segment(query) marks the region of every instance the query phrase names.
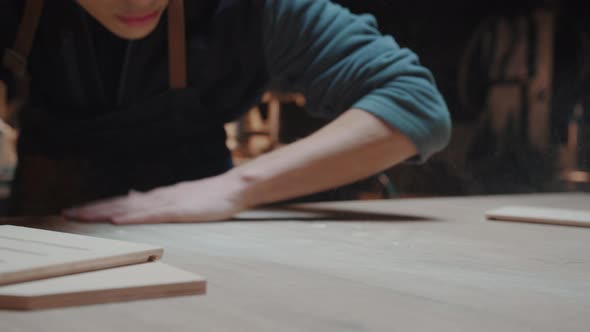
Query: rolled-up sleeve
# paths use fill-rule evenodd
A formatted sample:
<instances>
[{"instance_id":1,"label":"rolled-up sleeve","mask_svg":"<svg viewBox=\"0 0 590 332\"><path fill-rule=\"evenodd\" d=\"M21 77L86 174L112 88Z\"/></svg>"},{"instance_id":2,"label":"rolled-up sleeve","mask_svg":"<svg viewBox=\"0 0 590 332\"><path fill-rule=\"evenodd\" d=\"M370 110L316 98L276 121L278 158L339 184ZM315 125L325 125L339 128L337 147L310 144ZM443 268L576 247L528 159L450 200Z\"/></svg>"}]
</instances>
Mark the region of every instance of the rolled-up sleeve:
<instances>
[{"instance_id":1,"label":"rolled-up sleeve","mask_svg":"<svg viewBox=\"0 0 590 332\"><path fill-rule=\"evenodd\" d=\"M267 68L270 75L272 88L284 91L302 92L306 97L308 110L314 115L332 118L351 108L361 109L376 116L408 137L417 146L422 162L445 147L449 142L451 131L451 122L446 103L437 88L431 72L419 63L418 56L406 48L400 48L391 36L384 36L378 30L374 17L369 15L355 15L346 9L327 0L266 0L263 27Z\"/></svg>"}]
</instances>

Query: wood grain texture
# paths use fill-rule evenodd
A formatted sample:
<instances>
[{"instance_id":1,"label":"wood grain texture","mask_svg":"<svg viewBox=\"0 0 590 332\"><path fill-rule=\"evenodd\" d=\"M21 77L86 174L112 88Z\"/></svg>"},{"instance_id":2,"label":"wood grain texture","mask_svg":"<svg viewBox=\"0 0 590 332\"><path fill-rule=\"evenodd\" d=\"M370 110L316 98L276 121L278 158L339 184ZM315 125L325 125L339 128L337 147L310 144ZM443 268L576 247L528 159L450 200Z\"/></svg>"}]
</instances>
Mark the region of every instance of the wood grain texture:
<instances>
[{"instance_id":1,"label":"wood grain texture","mask_svg":"<svg viewBox=\"0 0 590 332\"><path fill-rule=\"evenodd\" d=\"M262 214L265 220L199 224L148 225L123 227L104 224L67 223L58 218L34 219L39 227L164 246L167 263L187 271L205 275L208 279L207 296L184 297L51 310L29 313L0 311L1 332L32 331L83 331L92 332L115 331L244 331L271 332L320 331L324 332L361 331L477 331L586 332L590 323L590 229L487 221L484 212L507 205L521 205L588 210L589 194L552 194L457 198L414 199L385 201L328 203L308 206L311 210L333 210L334 219L306 220L300 215L288 216ZM10 219L3 222L30 224L34 221ZM256 218L253 211L248 219Z\"/></svg>"},{"instance_id":2,"label":"wood grain texture","mask_svg":"<svg viewBox=\"0 0 590 332\"><path fill-rule=\"evenodd\" d=\"M206 282L204 278L159 262L146 263L78 274L5 286L0 287L0 309L31 310L104 303L198 294L204 294L206 290Z\"/></svg>"},{"instance_id":3,"label":"wood grain texture","mask_svg":"<svg viewBox=\"0 0 590 332\"><path fill-rule=\"evenodd\" d=\"M7 225L2 225L0 229L0 286L19 282L35 280L106 268L146 262L160 258L163 252L161 247L72 234Z\"/></svg>"},{"instance_id":4,"label":"wood grain texture","mask_svg":"<svg viewBox=\"0 0 590 332\"><path fill-rule=\"evenodd\" d=\"M491 220L533 223L583 227L590 227L590 211L553 208L544 208L528 206L507 206L486 212L486 217Z\"/></svg>"}]
</instances>

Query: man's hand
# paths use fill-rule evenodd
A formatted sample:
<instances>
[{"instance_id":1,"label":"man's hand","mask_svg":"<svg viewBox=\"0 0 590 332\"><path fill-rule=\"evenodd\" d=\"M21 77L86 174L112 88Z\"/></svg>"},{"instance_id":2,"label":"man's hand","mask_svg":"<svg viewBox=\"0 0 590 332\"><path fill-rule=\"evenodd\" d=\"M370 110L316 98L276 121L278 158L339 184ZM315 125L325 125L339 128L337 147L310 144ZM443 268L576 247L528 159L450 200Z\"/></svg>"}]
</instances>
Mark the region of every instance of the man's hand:
<instances>
[{"instance_id":1,"label":"man's hand","mask_svg":"<svg viewBox=\"0 0 590 332\"><path fill-rule=\"evenodd\" d=\"M201 222L227 220L246 207L241 198L241 191L231 172L219 176L197 181L185 182L171 186L159 188L145 193L133 192L126 196L89 204L84 206L64 211L64 216L69 219L81 221L107 221L116 224L174 223Z\"/></svg>"}]
</instances>

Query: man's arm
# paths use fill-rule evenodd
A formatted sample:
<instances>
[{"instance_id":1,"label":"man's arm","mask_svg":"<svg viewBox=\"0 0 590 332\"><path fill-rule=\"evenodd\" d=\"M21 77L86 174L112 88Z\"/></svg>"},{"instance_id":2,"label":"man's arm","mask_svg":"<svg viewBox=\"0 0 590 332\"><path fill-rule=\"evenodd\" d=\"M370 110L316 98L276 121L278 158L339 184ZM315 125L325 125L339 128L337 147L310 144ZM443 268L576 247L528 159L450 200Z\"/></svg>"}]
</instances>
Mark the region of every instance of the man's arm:
<instances>
[{"instance_id":1,"label":"man's arm","mask_svg":"<svg viewBox=\"0 0 590 332\"><path fill-rule=\"evenodd\" d=\"M321 130L306 138L275 151L262 156L253 161L231 171L227 178L242 183L243 188L244 206L249 207L283 200L329 189L365 178L414 156L417 152L415 145L405 136L378 118L363 110L353 109L344 113Z\"/></svg>"},{"instance_id":2,"label":"man's arm","mask_svg":"<svg viewBox=\"0 0 590 332\"><path fill-rule=\"evenodd\" d=\"M198 181L182 183L144 193L131 193L125 197L104 201L65 211L64 215L72 220L107 221L120 224L211 221L228 219L240 211L249 208L331 188L359 180L415 155L417 151L413 143L398 131L367 112L353 109L346 112L325 127L309 137L264 155L222 175Z\"/></svg>"},{"instance_id":3,"label":"man's arm","mask_svg":"<svg viewBox=\"0 0 590 332\"><path fill-rule=\"evenodd\" d=\"M326 0L304 0L292 1L266 0L265 41L268 69L275 87L285 90L302 92L306 95L310 112L319 116L338 117L333 122L310 137L262 157L232 171L235 181L242 182L247 193L246 207L268 203L329 189L367 177L417 155L424 160L447 144L450 133L450 123L448 111L429 71L419 64L417 56L407 49L401 49L391 37L380 35L373 17L352 15L349 11Z\"/></svg>"}]
</instances>

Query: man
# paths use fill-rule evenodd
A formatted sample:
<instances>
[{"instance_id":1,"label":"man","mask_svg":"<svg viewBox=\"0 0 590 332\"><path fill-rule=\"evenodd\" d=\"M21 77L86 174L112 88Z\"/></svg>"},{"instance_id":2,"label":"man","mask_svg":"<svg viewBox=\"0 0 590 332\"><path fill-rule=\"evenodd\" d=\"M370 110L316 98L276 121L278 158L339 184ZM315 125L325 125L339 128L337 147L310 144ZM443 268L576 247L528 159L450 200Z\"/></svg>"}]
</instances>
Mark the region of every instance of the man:
<instances>
[{"instance_id":1,"label":"man","mask_svg":"<svg viewBox=\"0 0 590 332\"><path fill-rule=\"evenodd\" d=\"M85 202L81 207L64 210L67 218L118 223L192 222L227 219L243 209L317 192L359 180L413 157L424 160L448 144L450 132L449 113L429 71L419 64L416 54L399 47L391 37L380 35L373 17L357 16L327 0L209 0L185 2L188 88L168 90L168 70L166 0L55 0L46 2L28 68L32 77L30 102L20 115L19 161L13 193L18 213L51 213ZM315 115L336 118L330 124L307 138L232 169L222 124L244 113L268 89L301 92L307 96L307 106ZM21 0L4 1L0 13L3 26L0 47L4 49L13 43ZM10 74L1 75L10 87ZM95 203L87 202L115 196L120 196Z\"/></svg>"}]
</instances>

